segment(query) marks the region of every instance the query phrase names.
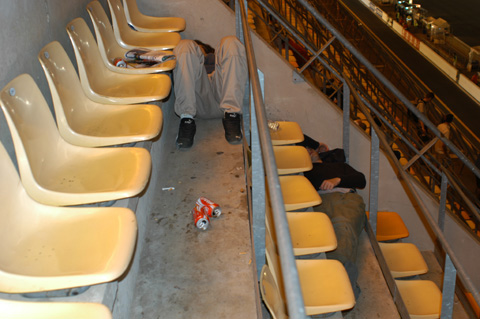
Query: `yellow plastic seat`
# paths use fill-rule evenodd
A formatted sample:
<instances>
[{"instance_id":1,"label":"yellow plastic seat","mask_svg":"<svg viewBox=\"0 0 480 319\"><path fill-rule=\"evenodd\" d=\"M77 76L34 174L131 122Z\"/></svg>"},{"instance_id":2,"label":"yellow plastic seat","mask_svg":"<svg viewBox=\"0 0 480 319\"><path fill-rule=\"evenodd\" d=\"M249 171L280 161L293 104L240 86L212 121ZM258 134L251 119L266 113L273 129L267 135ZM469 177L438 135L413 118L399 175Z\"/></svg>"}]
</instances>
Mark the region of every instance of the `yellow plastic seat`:
<instances>
[{"instance_id":1,"label":"yellow plastic seat","mask_svg":"<svg viewBox=\"0 0 480 319\"><path fill-rule=\"evenodd\" d=\"M385 259L391 273L394 278L407 277L428 273L428 267L421 253L415 245L410 243L379 243L379 246Z\"/></svg>"},{"instance_id":2,"label":"yellow plastic seat","mask_svg":"<svg viewBox=\"0 0 480 319\"><path fill-rule=\"evenodd\" d=\"M79 75L84 92L91 99L98 103L113 104L129 104L150 102L164 99L169 95L171 88L171 81L168 75L164 74L123 74L109 70L102 61L98 47L92 34L85 21L81 17L71 21L67 26L67 31L75 53ZM64 51L62 45L57 45L57 51Z\"/></svg>"},{"instance_id":3,"label":"yellow plastic seat","mask_svg":"<svg viewBox=\"0 0 480 319\"><path fill-rule=\"evenodd\" d=\"M262 268L260 276L260 289L262 298L273 319L286 319L288 318L286 306L278 289L274 278L268 266L264 265Z\"/></svg>"},{"instance_id":4,"label":"yellow plastic seat","mask_svg":"<svg viewBox=\"0 0 480 319\"><path fill-rule=\"evenodd\" d=\"M119 67L113 64L113 61L118 58L124 58L125 54L129 50L122 47L117 43L112 27L107 15L101 6L99 2L95 1L87 5L87 10L92 21L99 51L103 61L107 68L115 72L130 74L147 74L171 71L176 65L176 60L169 60L155 66L136 68L129 68ZM173 51L165 51L169 54L173 54Z\"/></svg>"},{"instance_id":5,"label":"yellow plastic seat","mask_svg":"<svg viewBox=\"0 0 480 319\"><path fill-rule=\"evenodd\" d=\"M296 173L308 171L312 169L313 165L309 154L305 147L299 146L273 146L278 173L279 175L294 174Z\"/></svg>"},{"instance_id":6,"label":"yellow plastic seat","mask_svg":"<svg viewBox=\"0 0 480 319\"><path fill-rule=\"evenodd\" d=\"M23 74L14 79L0 91L0 103L9 127L14 145L21 178L25 188L32 198L44 204L64 206L108 201L135 196L143 190L148 182L151 169L151 158L149 153L146 149L133 147L111 148L91 148L81 147L70 144L61 138L45 99L31 76L27 74Z\"/></svg>"},{"instance_id":7,"label":"yellow plastic seat","mask_svg":"<svg viewBox=\"0 0 480 319\"><path fill-rule=\"evenodd\" d=\"M125 11L125 16L127 21L129 25L133 26L136 30L144 32L180 32L185 30L186 24L185 19L178 17L157 17L145 15L138 8L136 0L123 0L123 4Z\"/></svg>"},{"instance_id":8,"label":"yellow plastic seat","mask_svg":"<svg viewBox=\"0 0 480 319\"><path fill-rule=\"evenodd\" d=\"M289 211L301 209L318 205L322 203L320 196L307 178L303 176L299 175L291 175L287 176L279 176L280 184L286 211Z\"/></svg>"},{"instance_id":9,"label":"yellow plastic seat","mask_svg":"<svg viewBox=\"0 0 480 319\"><path fill-rule=\"evenodd\" d=\"M47 78L51 93L58 127L61 136L68 142L75 145L91 147L97 147L130 143L148 140L158 136L162 127L162 111L158 106L149 104L131 105L110 105L98 103L91 100L86 96L71 61L64 55L57 55L57 49L49 50L53 46L60 46L53 42L46 46L39 52L38 57Z\"/></svg>"},{"instance_id":10,"label":"yellow plastic seat","mask_svg":"<svg viewBox=\"0 0 480 319\"><path fill-rule=\"evenodd\" d=\"M42 302L20 301L16 301L0 299L0 318L5 319L63 319L67 318L84 319L111 319L112 315L110 311L105 305L97 303L71 302Z\"/></svg>"},{"instance_id":11,"label":"yellow plastic seat","mask_svg":"<svg viewBox=\"0 0 480 319\"><path fill-rule=\"evenodd\" d=\"M0 143L0 200L2 204L0 210L0 291L6 293L27 293L87 286L111 281L116 279L124 273L130 262L135 248L137 229L136 217L130 209L122 207L61 207L49 206L38 203L28 195L19 179L17 171L4 147ZM7 309L0 304L0 318ZM27 316L21 318L36 318Z\"/></svg>"},{"instance_id":12,"label":"yellow plastic seat","mask_svg":"<svg viewBox=\"0 0 480 319\"><path fill-rule=\"evenodd\" d=\"M320 253L330 251L336 249L337 245L337 239L330 219L326 214L318 212L287 212L286 215L288 223L294 254L296 256ZM274 228L271 209L268 205L265 215L266 228L269 232Z\"/></svg>"},{"instance_id":13,"label":"yellow plastic seat","mask_svg":"<svg viewBox=\"0 0 480 319\"><path fill-rule=\"evenodd\" d=\"M395 240L408 237L409 236L409 232L407 228L399 214L395 212L379 211L377 214L377 233L376 235L377 241L384 241ZM367 218L369 218L369 213L367 210Z\"/></svg>"},{"instance_id":14,"label":"yellow plastic seat","mask_svg":"<svg viewBox=\"0 0 480 319\"><path fill-rule=\"evenodd\" d=\"M440 317L442 297L442 294L440 290L434 282L425 280L396 280L396 284L410 316L413 319L436 319Z\"/></svg>"},{"instance_id":15,"label":"yellow plastic seat","mask_svg":"<svg viewBox=\"0 0 480 319\"><path fill-rule=\"evenodd\" d=\"M116 40L123 47L127 49L140 48L147 48L157 50L171 50L177 45L181 38L180 34L176 32L142 32L133 30L128 24L123 6L120 0L107 0L111 15L112 24Z\"/></svg>"},{"instance_id":16,"label":"yellow plastic seat","mask_svg":"<svg viewBox=\"0 0 480 319\"><path fill-rule=\"evenodd\" d=\"M337 248L337 239L330 219L326 214L318 212L286 212L294 253L296 256L312 254L331 251Z\"/></svg>"},{"instance_id":17,"label":"yellow plastic seat","mask_svg":"<svg viewBox=\"0 0 480 319\"><path fill-rule=\"evenodd\" d=\"M278 127L276 130L270 129L270 133L272 145L282 145L293 144L301 142L304 140L304 136L302 130L297 122L283 121L277 121Z\"/></svg>"},{"instance_id":18,"label":"yellow plastic seat","mask_svg":"<svg viewBox=\"0 0 480 319\"><path fill-rule=\"evenodd\" d=\"M296 261L300 284L305 306L306 315L312 315L335 312L350 309L355 305L355 298L351 286L347 272L341 263L337 260L319 259L304 259ZM273 236L268 230L266 233L266 256L268 267L270 268L273 279L272 283L275 283L280 296L285 300L285 294L281 267L276 245ZM283 308L277 306L276 309Z\"/></svg>"}]
</instances>

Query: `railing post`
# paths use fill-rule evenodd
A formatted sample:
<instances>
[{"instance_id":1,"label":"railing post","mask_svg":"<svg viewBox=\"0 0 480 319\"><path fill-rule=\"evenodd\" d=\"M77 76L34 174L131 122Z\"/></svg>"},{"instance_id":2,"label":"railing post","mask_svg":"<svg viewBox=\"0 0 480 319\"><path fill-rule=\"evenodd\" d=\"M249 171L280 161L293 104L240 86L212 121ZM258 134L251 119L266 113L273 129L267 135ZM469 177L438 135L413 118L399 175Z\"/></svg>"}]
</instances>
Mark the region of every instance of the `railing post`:
<instances>
[{"instance_id":1,"label":"railing post","mask_svg":"<svg viewBox=\"0 0 480 319\"><path fill-rule=\"evenodd\" d=\"M442 294L441 319L447 319L452 318L454 302L455 293L456 273L456 269L451 260L449 255L446 253L445 260L444 278L443 285Z\"/></svg>"},{"instance_id":2,"label":"railing post","mask_svg":"<svg viewBox=\"0 0 480 319\"><path fill-rule=\"evenodd\" d=\"M343 148L345 153L346 161L348 164L349 162L349 156L350 134L350 87L344 81L343 90L343 97L342 101L343 109Z\"/></svg>"},{"instance_id":3,"label":"railing post","mask_svg":"<svg viewBox=\"0 0 480 319\"><path fill-rule=\"evenodd\" d=\"M439 207L438 224L439 228L443 231L444 231L445 218L446 210L446 199L447 194L448 180L444 172L442 170L441 179L441 194Z\"/></svg>"},{"instance_id":4,"label":"railing post","mask_svg":"<svg viewBox=\"0 0 480 319\"><path fill-rule=\"evenodd\" d=\"M370 184L369 205L370 223L374 234L376 235L377 227L378 196L379 178L379 153L380 155L379 146L379 139L377 134L374 128L372 126L371 133L371 153Z\"/></svg>"}]
</instances>

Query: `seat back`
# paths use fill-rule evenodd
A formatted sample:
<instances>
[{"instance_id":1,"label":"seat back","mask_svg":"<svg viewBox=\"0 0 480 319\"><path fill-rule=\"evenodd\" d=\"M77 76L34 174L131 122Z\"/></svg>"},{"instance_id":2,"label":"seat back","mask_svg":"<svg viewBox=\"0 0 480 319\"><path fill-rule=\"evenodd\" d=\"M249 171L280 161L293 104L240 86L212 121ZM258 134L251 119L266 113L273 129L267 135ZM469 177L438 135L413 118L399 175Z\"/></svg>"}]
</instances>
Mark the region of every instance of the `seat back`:
<instances>
[{"instance_id":1,"label":"seat back","mask_svg":"<svg viewBox=\"0 0 480 319\"><path fill-rule=\"evenodd\" d=\"M0 103L10 129L15 149L18 165L23 184L36 184L35 180L41 180L48 177L48 172L51 165L58 162L58 157L61 153L57 154L57 147L65 143L61 138L58 131L48 105L41 92L32 77L27 74L22 74L13 80L4 87L0 93Z\"/></svg>"},{"instance_id":2,"label":"seat back","mask_svg":"<svg viewBox=\"0 0 480 319\"><path fill-rule=\"evenodd\" d=\"M133 33L136 33L136 31L132 30L128 24L124 9L122 5L120 0L107 0L111 15L112 23L113 28L115 37L118 43L123 43L124 37L126 41L129 37L130 38L134 37Z\"/></svg>"},{"instance_id":3,"label":"seat back","mask_svg":"<svg viewBox=\"0 0 480 319\"><path fill-rule=\"evenodd\" d=\"M66 318L89 319L111 319L112 315L109 309L105 305L97 303L69 302L54 302L18 301L1 299L0 302L0 306L2 318L24 318L47 319L62 319Z\"/></svg>"},{"instance_id":4,"label":"seat back","mask_svg":"<svg viewBox=\"0 0 480 319\"><path fill-rule=\"evenodd\" d=\"M285 303L282 299L275 281L269 267L266 265L264 265L261 272L260 279L260 287L262 298L264 301L273 318L274 319L287 319L288 317L286 313Z\"/></svg>"},{"instance_id":5,"label":"seat back","mask_svg":"<svg viewBox=\"0 0 480 319\"><path fill-rule=\"evenodd\" d=\"M104 61L112 61L116 58L119 58L124 56L126 50L121 47L116 41L115 35L112 26L106 13L101 4L96 0L90 2L87 6L87 11L92 21L97 40L97 44L101 55Z\"/></svg>"},{"instance_id":6,"label":"seat back","mask_svg":"<svg viewBox=\"0 0 480 319\"><path fill-rule=\"evenodd\" d=\"M102 58L96 42L86 22L81 18L77 18L68 23L66 28L72 44L75 53L80 79L85 93L89 96L94 94L93 88L101 88L113 83L113 72L108 70L102 61Z\"/></svg>"},{"instance_id":7,"label":"seat back","mask_svg":"<svg viewBox=\"0 0 480 319\"><path fill-rule=\"evenodd\" d=\"M136 21L140 21L144 16L140 11L138 8L136 0L123 0L123 4L125 11L125 16L128 23L130 26L134 27Z\"/></svg>"},{"instance_id":8,"label":"seat back","mask_svg":"<svg viewBox=\"0 0 480 319\"><path fill-rule=\"evenodd\" d=\"M89 109L93 109L95 102L88 99L83 90L74 66L59 42L54 41L43 47L37 56L41 64L48 82L53 102L58 128L63 137L74 135L82 132L84 128L84 123Z\"/></svg>"}]
</instances>

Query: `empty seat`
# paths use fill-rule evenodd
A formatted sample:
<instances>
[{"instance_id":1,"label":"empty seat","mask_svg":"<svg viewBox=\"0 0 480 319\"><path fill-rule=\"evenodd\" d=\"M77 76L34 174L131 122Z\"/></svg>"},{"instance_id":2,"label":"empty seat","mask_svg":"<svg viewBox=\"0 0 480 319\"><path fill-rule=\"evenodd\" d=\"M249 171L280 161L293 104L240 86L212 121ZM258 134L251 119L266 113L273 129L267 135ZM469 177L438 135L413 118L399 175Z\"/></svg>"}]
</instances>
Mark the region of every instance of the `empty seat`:
<instances>
[{"instance_id":1,"label":"empty seat","mask_svg":"<svg viewBox=\"0 0 480 319\"><path fill-rule=\"evenodd\" d=\"M40 302L20 301L4 300L0 299L0 307L1 311L0 318L7 319L18 319L22 318L39 319L63 319L67 318L84 319L111 319L112 315L109 309L105 305L97 303L71 302Z\"/></svg>"},{"instance_id":2,"label":"empty seat","mask_svg":"<svg viewBox=\"0 0 480 319\"><path fill-rule=\"evenodd\" d=\"M179 32L184 30L186 26L185 19L178 17L159 17L144 15L138 8L136 0L123 0L123 7L124 5L126 19L129 25L139 31L146 32Z\"/></svg>"},{"instance_id":3,"label":"empty seat","mask_svg":"<svg viewBox=\"0 0 480 319\"><path fill-rule=\"evenodd\" d=\"M72 144L82 146L95 147L130 143L152 139L160 133L163 119L161 110L158 106L149 104L129 105L110 105L98 103L91 100L85 95L76 72L70 60L63 54L57 55L59 50L49 49L60 45L53 42L43 48L39 53L38 57L47 78L51 93L59 132L66 141Z\"/></svg>"},{"instance_id":4,"label":"empty seat","mask_svg":"<svg viewBox=\"0 0 480 319\"><path fill-rule=\"evenodd\" d=\"M413 319L436 319L440 317L442 297L442 294L440 290L434 282L425 280L396 280L396 284L410 316Z\"/></svg>"},{"instance_id":5,"label":"empty seat","mask_svg":"<svg viewBox=\"0 0 480 319\"><path fill-rule=\"evenodd\" d=\"M143 190L148 182L151 169L151 158L149 152L143 148L126 147L120 148L89 148L76 146L68 143L60 136L47 103L32 77L26 73L14 79L0 91L0 103L10 129L15 149L17 160L22 181L29 195L34 199L45 204L65 206L108 201L135 196Z\"/></svg>"},{"instance_id":6,"label":"empty seat","mask_svg":"<svg viewBox=\"0 0 480 319\"><path fill-rule=\"evenodd\" d=\"M286 212L294 253L296 256L320 253L334 250L337 246L337 239L330 219L326 214L318 212Z\"/></svg>"},{"instance_id":7,"label":"empty seat","mask_svg":"<svg viewBox=\"0 0 480 319\"><path fill-rule=\"evenodd\" d=\"M306 148L301 146L292 146L289 145L285 146L273 146L278 173L279 175L292 174L311 170L313 166L311 158Z\"/></svg>"},{"instance_id":8,"label":"empty seat","mask_svg":"<svg viewBox=\"0 0 480 319\"><path fill-rule=\"evenodd\" d=\"M86 286L115 280L125 272L131 260L135 247L137 227L136 218L131 209L120 207L59 207L43 205L35 201L28 195L19 179L17 171L4 147L0 143L0 200L2 204L0 210L0 291L6 293L26 293ZM0 317L5 314L6 309L0 304ZM37 318L34 316L25 316L24 318Z\"/></svg>"},{"instance_id":9,"label":"empty seat","mask_svg":"<svg viewBox=\"0 0 480 319\"><path fill-rule=\"evenodd\" d=\"M271 138L272 145L284 145L298 143L303 141L304 139L303 133L298 123L297 122L281 121L277 121L278 127L275 129L271 129L269 130Z\"/></svg>"},{"instance_id":10,"label":"empty seat","mask_svg":"<svg viewBox=\"0 0 480 319\"><path fill-rule=\"evenodd\" d=\"M380 248L390 271L393 277L396 278L413 276L423 274L428 271L428 267L421 253L415 245L410 243L379 243Z\"/></svg>"},{"instance_id":11,"label":"empty seat","mask_svg":"<svg viewBox=\"0 0 480 319\"><path fill-rule=\"evenodd\" d=\"M311 315L341 311L352 308L355 304L355 299L347 272L341 263L337 260L317 259L313 260L309 259L296 260L300 284L305 306L305 311L307 315ZM283 300L285 300L285 294L281 267L274 236L268 230L266 233L266 250L267 264L272 273L273 281Z\"/></svg>"},{"instance_id":12,"label":"empty seat","mask_svg":"<svg viewBox=\"0 0 480 319\"><path fill-rule=\"evenodd\" d=\"M75 53L80 80L85 93L91 99L98 103L115 104L129 104L150 102L164 99L169 95L171 88L171 81L168 75L162 74L122 74L109 70L102 61L98 47L92 34L85 21L81 17L71 21L67 26L67 30ZM56 46L57 54L62 54L63 48L60 44Z\"/></svg>"},{"instance_id":13,"label":"empty seat","mask_svg":"<svg viewBox=\"0 0 480 319\"><path fill-rule=\"evenodd\" d=\"M315 254L330 251L336 249L337 245L337 239L330 219L326 214L318 212L287 212L286 215L288 223L294 255L299 256L304 255ZM265 221L267 230L271 231L274 226L272 212L270 206L267 206L265 214Z\"/></svg>"},{"instance_id":14,"label":"empty seat","mask_svg":"<svg viewBox=\"0 0 480 319\"><path fill-rule=\"evenodd\" d=\"M136 68L129 68L119 67L114 64L113 61L118 58L123 58L129 50L122 47L117 43L111 24L104 10L98 2L94 1L87 6L87 10L92 21L100 54L104 63L107 67L109 69L115 72L130 74L142 74L163 72L172 70L176 64L176 60L169 60L155 66ZM167 53L174 53L170 51L164 51Z\"/></svg>"},{"instance_id":15,"label":"empty seat","mask_svg":"<svg viewBox=\"0 0 480 319\"><path fill-rule=\"evenodd\" d=\"M127 49L140 48L147 48L157 50L169 50L175 48L175 47L181 39L180 33L174 32L147 32L135 31L129 26L125 16L125 12L121 0L107 0L111 15L112 24L117 42L123 47Z\"/></svg>"},{"instance_id":16,"label":"empty seat","mask_svg":"<svg viewBox=\"0 0 480 319\"><path fill-rule=\"evenodd\" d=\"M399 214L395 212L379 211L377 214L377 231L376 235L377 241L387 241L401 239L409 236L409 232L402 219ZM369 218L369 213L367 210L367 218Z\"/></svg>"},{"instance_id":17,"label":"empty seat","mask_svg":"<svg viewBox=\"0 0 480 319\"><path fill-rule=\"evenodd\" d=\"M299 175L291 175L287 176L279 176L280 184L286 211L297 210L314 206L321 204L321 200L320 196L308 179L306 177Z\"/></svg>"}]
</instances>

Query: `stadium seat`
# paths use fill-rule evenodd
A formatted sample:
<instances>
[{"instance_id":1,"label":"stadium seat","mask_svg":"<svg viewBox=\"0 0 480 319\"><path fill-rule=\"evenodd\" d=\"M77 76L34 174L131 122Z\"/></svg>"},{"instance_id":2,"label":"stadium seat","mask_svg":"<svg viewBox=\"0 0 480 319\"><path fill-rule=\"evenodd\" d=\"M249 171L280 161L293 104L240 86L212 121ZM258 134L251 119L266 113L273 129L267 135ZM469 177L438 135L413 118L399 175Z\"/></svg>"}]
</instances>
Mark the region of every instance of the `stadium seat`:
<instances>
[{"instance_id":1,"label":"stadium seat","mask_svg":"<svg viewBox=\"0 0 480 319\"><path fill-rule=\"evenodd\" d=\"M0 143L0 200L2 204L0 210L0 293L28 293L94 285L115 280L125 272L131 260L136 243L137 225L135 214L129 209L122 207L61 207L49 206L38 203L28 195L19 179L17 171L4 147ZM9 306L0 301L0 318L3 318ZM26 316L20 318L39 318L35 316ZM20 308L12 306L11 310Z\"/></svg>"},{"instance_id":2,"label":"stadium seat","mask_svg":"<svg viewBox=\"0 0 480 319\"><path fill-rule=\"evenodd\" d=\"M350 309L355 305L355 299L347 272L341 263L337 260L319 259L302 259L296 261L300 284L305 306L306 315L312 315L335 312ZM282 296L282 300L285 300L285 296L283 280L279 257L273 233L266 231L266 256L268 268L270 269L273 279L270 285L276 284L274 289L278 290L278 295ZM272 309L284 309L287 307L275 306L272 305ZM266 280L267 276L262 274L261 281Z\"/></svg>"},{"instance_id":3,"label":"stadium seat","mask_svg":"<svg viewBox=\"0 0 480 319\"><path fill-rule=\"evenodd\" d=\"M307 171L311 170L313 166L312 161L308 152L306 148L301 146L295 146L288 145L284 146L273 146L277 170L279 175L293 174Z\"/></svg>"},{"instance_id":4,"label":"stadium seat","mask_svg":"<svg viewBox=\"0 0 480 319\"><path fill-rule=\"evenodd\" d=\"M410 316L413 319L435 319L440 318L442 295L441 291L434 282L426 280L396 280L396 284Z\"/></svg>"},{"instance_id":5,"label":"stadium seat","mask_svg":"<svg viewBox=\"0 0 480 319\"><path fill-rule=\"evenodd\" d=\"M123 47L127 49L142 48L147 48L157 50L171 50L177 45L181 38L180 34L176 32L142 32L133 30L128 24L123 6L120 0L107 0L111 15L112 24L117 42Z\"/></svg>"},{"instance_id":6,"label":"stadium seat","mask_svg":"<svg viewBox=\"0 0 480 319\"><path fill-rule=\"evenodd\" d=\"M94 1L87 6L87 10L91 19L96 37L98 47L103 61L107 68L115 72L130 74L149 74L169 71L175 68L176 62L175 60L169 60L155 66L135 68L128 68L116 66L113 62L119 58L123 59L129 50L122 47L117 43L111 24L108 17L98 1ZM173 54L173 51L165 51L166 53Z\"/></svg>"},{"instance_id":7,"label":"stadium seat","mask_svg":"<svg viewBox=\"0 0 480 319\"><path fill-rule=\"evenodd\" d=\"M39 202L50 205L66 206L109 201L135 196L143 190L148 182L151 169L151 158L149 153L146 149L133 147L111 148L89 148L72 145L61 138L48 105L32 77L27 74L22 74L6 85L0 92L0 103L10 129L22 182L28 193L31 197Z\"/></svg>"},{"instance_id":8,"label":"stadium seat","mask_svg":"<svg viewBox=\"0 0 480 319\"><path fill-rule=\"evenodd\" d=\"M293 144L298 143L303 141L304 139L303 133L298 123L297 122L281 121L277 121L278 127L275 129L270 128L270 133L272 145L282 145Z\"/></svg>"},{"instance_id":9,"label":"stadium seat","mask_svg":"<svg viewBox=\"0 0 480 319\"><path fill-rule=\"evenodd\" d=\"M29 318L42 319L63 319L67 318L84 319L111 319L112 315L109 309L105 305L97 303L73 302L43 302L17 301L0 299L0 310L1 308L0 318L7 319L25 319Z\"/></svg>"},{"instance_id":10,"label":"stadium seat","mask_svg":"<svg viewBox=\"0 0 480 319\"><path fill-rule=\"evenodd\" d=\"M43 48L38 54L38 58L42 66L49 85L55 111L57 125L61 136L68 142L75 145L89 147L97 147L133 143L152 139L159 135L163 122L162 111L158 106L149 104L129 105L113 105L97 103L89 99L82 89L80 81L70 60L64 55L57 55L58 50L49 50L53 46L60 45L52 42Z\"/></svg>"},{"instance_id":11,"label":"stadium seat","mask_svg":"<svg viewBox=\"0 0 480 319\"><path fill-rule=\"evenodd\" d=\"M321 200L320 196L307 178L303 176L299 175L290 175L286 176L279 176L280 184L286 211L292 211L315 206L321 204Z\"/></svg>"},{"instance_id":12,"label":"stadium seat","mask_svg":"<svg viewBox=\"0 0 480 319\"><path fill-rule=\"evenodd\" d=\"M388 241L401 239L409 236L409 232L402 219L399 214L395 212L379 211L377 214L377 233L376 235L377 241ZM367 218L369 218L369 213L367 210Z\"/></svg>"},{"instance_id":13,"label":"stadium seat","mask_svg":"<svg viewBox=\"0 0 480 319\"><path fill-rule=\"evenodd\" d=\"M138 8L136 0L123 0L123 4L125 11L125 16L127 21L130 26L139 31L146 32L180 32L184 30L186 26L185 19L178 17L157 17L145 15Z\"/></svg>"},{"instance_id":14,"label":"stadium seat","mask_svg":"<svg viewBox=\"0 0 480 319\"><path fill-rule=\"evenodd\" d=\"M75 53L80 80L85 93L91 99L98 103L113 104L130 104L150 102L164 99L170 94L171 86L171 81L169 76L165 74L137 74L137 75L117 73L108 69L102 61L98 47L92 34L85 21L81 18L76 18L67 25L67 31ZM59 51L63 50L60 44L57 49Z\"/></svg>"},{"instance_id":15,"label":"stadium seat","mask_svg":"<svg viewBox=\"0 0 480 319\"><path fill-rule=\"evenodd\" d=\"M407 277L428 273L428 267L421 253L415 245L411 243L379 243L379 246L385 259L391 273L394 278Z\"/></svg>"}]
</instances>

